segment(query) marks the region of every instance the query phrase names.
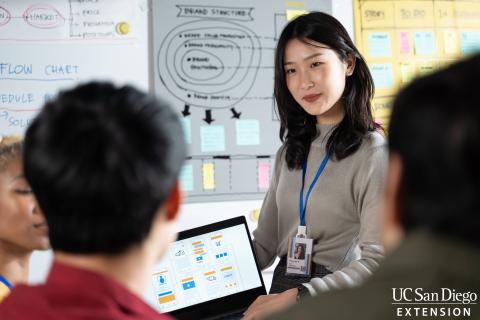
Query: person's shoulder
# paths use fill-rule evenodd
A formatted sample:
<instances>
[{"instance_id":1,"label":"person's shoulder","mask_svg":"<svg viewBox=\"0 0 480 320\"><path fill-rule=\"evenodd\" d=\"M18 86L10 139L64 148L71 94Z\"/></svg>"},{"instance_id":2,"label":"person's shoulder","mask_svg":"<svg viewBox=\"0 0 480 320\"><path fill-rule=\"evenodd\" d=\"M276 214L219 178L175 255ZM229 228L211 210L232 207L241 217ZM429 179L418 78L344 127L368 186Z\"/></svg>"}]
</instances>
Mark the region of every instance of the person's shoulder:
<instances>
[{"instance_id":1,"label":"person's shoulder","mask_svg":"<svg viewBox=\"0 0 480 320\"><path fill-rule=\"evenodd\" d=\"M355 319L360 320L389 319L393 313L391 311L391 302L389 299L391 296L391 289L377 288L365 289L363 286L358 288L353 288L340 290L336 290L320 294L313 298L306 299L304 302L284 311L280 314L274 315L269 319L327 319L332 320ZM372 310L372 305L376 306Z\"/></svg>"},{"instance_id":2,"label":"person's shoulder","mask_svg":"<svg viewBox=\"0 0 480 320\"><path fill-rule=\"evenodd\" d=\"M45 307L47 304L44 300L44 296L42 293L42 286L35 286L17 285L5 299L0 304L0 319L12 319L14 318L19 320L26 319L32 319L36 318L40 319L45 312ZM48 318L52 320L57 318Z\"/></svg>"},{"instance_id":3,"label":"person's shoulder","mask_svg":"<svg viewBox=\"0 0 480 320\"><path fill-rule=\"evenodd\" d=\"M362 147L367 149L378 148L386 148L386 144L387 144L385 136L383 131L375 130L374 131L370 131L366 133L362 142Z\"/></svg>"}]
</instances>

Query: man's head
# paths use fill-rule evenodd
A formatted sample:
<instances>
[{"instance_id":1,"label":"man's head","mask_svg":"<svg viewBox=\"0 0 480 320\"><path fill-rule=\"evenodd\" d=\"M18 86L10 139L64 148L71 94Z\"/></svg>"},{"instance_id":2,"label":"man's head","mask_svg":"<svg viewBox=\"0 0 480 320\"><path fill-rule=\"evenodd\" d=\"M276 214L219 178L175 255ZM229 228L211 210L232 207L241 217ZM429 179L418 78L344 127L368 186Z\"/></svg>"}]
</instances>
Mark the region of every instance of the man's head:
<instances>
[{"instance_id":1,"label":"man's head","mask_svg":"<svg viewBox=\"0 0 480 320\"><path fill-rule=\"evenodd\" d=\"M480 54L465 61L455 64L444 70L416 80L399 93L394 103L389 132L390 163L385 198L388 225L397 227L397 231L402 230L407 233L417 229L426 229L434 233L448 235L480 246L480 238L478 234L480 227L480 112L478 77L480 73Z\"/></svg>"},{"instance_id":2,"label":"man's head","mask_svg":"<svg viewBox=\"0 0 480 320\"><path fill-rule=\"evenodd\" d=\"M57 251L79 254L118 254L144 242L160 215L166 221L174 220L178 206L178 195L177 178L185 156L185 148L181 126L174 112L164 103L131 87L117 88L108 83L89 83L68 91L61 92L57 98L46 104L27 131L24 149L25 174L47 219L52 248ZM165 233L164 238L170 240L173 236Z\"/></svg>"}]
</instances>

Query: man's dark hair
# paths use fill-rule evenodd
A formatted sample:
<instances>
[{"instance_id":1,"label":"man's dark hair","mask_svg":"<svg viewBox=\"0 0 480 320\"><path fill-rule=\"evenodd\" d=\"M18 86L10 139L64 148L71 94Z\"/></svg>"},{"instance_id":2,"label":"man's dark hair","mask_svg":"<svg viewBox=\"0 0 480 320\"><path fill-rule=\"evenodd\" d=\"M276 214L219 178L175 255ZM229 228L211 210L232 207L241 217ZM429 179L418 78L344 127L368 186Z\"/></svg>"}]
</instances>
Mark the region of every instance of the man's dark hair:
<instances>
[{"instance_id":1,"label":"man's dark hair","mask_svg":"<svg viewBox=\"0 0 480 320\"><path fill-rule=\"evenodd\" d=\"M88 83L71 90L61 92L58 97L45 105L26 132L24 151L25 174L47 219L52 249L73 253L94 254L114 254L123 252L133 245L141 243L148 235L158 209L171 193L177 181L179 172L186 154L182 130L176 115L166 104L130 86L118 88L109 83Z\"/></svg>"},{"instance_id":2,"label":"man's dark hair","mask_svg":"<svg viewBox=\"0 0 480 320\"><path fill-rule=\"evenodd\" d=\"M394 103L389 134L389 142L390 150L399 154L403 161L404 169L401 186L400 202L403 226L408 231L418 228L425 228L437 233L447 234L480 245L480 156L480 111L478 78L480 73L480 54L467 60L453 65L446 69L414 81L397 96Z\"/></svg>"}]
</instances>

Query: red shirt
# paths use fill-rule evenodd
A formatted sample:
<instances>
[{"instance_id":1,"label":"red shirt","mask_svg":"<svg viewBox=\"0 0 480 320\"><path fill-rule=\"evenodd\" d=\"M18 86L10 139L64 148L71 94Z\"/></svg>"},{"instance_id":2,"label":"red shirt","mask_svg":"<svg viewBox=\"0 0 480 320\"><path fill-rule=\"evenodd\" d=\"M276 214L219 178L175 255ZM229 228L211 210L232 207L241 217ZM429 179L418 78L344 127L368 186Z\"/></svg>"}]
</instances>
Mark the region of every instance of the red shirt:
<instances>
[{"instance_id":1,"label":"red shirt","mask_svg":"<svg viewBox=\"0 0 480 320\"><path fill-rule=\"evenodd\" d=\"M124 320L167 320L172 319L167 315L159 314L142 300L114 280L97 273L55 262L44 285L31 286L21 285L15 286L11 293L0 305L0 319L11 320L37 319L48 320L75 320L79 319L86 320Z\"/></svg>"}]
</instances>

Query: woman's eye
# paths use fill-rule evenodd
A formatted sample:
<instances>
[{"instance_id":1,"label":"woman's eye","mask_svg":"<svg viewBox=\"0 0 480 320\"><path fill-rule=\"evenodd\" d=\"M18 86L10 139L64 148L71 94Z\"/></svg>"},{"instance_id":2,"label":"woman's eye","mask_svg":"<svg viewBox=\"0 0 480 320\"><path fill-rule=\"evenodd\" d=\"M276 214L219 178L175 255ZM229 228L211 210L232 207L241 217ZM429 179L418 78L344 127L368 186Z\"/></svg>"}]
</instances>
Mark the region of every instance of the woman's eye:
<instances>
[{"instance_id":1,"label":"woman's eye","mask_svg":"<svg viewBox=\"0 0 480 320\"><path fill-rule=\"evenodd\" d=\"M318 62L313 62L311 65L311 67L317 67L323 64L322 62L316 61Z\"/></svg>"},{"instance_id":2,"label":"woman's eye","mask_svg":"<svg viewBox=\"0 0 480 320\"><path fill-rule=\"evenodd\" d=\"M14 192L18 194L25 195L27 195L32 194L32 190L29 188L16 188L18 189L14 189Z\"/></svg>"},{"instance_id":3,"label":"woman's eye","mask_svg":"<svg viewBox=\"0 0 480 320\"><path fill-rule=\"evenodd\" d=\"M289 68L291 69L286 69L285 72L287 75L290 75L295 73L295 69L293 69Z\"/></svg>"}]
</instances>

